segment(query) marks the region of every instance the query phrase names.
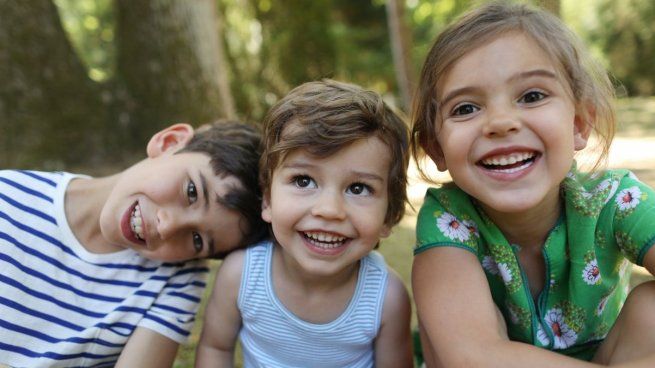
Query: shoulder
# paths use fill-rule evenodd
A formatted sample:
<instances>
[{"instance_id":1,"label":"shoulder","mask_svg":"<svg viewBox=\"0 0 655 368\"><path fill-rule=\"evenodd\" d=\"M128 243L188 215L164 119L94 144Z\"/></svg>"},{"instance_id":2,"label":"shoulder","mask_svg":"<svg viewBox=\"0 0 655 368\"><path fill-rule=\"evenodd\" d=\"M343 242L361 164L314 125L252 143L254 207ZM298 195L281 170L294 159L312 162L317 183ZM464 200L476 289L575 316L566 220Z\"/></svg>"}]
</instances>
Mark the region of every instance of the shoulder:
<instances>
[{"instance_id":1,"label":"shoulder","mask_svg":"<svg viewBox=\"0 0 655 368\"><path fill-rule=\"evenodd\" d=\"M463 248L477 254L479 234L478 228L485 225L485 218L478 212L474 203L469 196L454 184L450 183L438 188L428 188L424 202L419 212L416 228L416 245L415 254L436 246L451 246Z\"/></svg>"},{"instance_id":2,"label":"shoulder","mask_svg":"<svg viewBox=\"0 0 655 368\"><path fill-rule=\"evenodd\" d=\"M386 291L383 299L382 316L382 324L393 322L405 323L402 321L410 319L411 314L411 307L409 295L406 286L395 272L391 269L389 269Z\"/></svg>"}]
</instances>

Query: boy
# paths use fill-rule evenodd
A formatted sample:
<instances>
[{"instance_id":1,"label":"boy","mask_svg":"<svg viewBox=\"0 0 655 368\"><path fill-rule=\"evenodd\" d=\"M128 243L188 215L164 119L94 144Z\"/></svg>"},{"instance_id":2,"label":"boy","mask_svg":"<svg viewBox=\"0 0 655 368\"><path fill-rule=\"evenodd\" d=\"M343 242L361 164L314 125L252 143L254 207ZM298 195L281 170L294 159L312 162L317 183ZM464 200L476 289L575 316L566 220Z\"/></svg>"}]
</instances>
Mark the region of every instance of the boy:
<instances>
[{"instance_id":1,"label":"boy","mask_svg":"<svg viewBox=\"0 0 655 368\"><path fill-rule=\"evenodd\" d=\"M217 274L214 292L207 306L202 335L198 345L196 367L229 367L233 365L234 347L238 336L242 348L244 367L379 367L408 367L412 366L411 343L409 330L411 310L408 294L402 282L374 249L401 219L405 210L408 133L404 122L389 109L378 94L350 84L329 80L304 83L294 89L270 109L264 121L264 147L260 164L260 182L265 193L262 205L262 218L270 224L272 239L233 253L223 263Z\"/></svg>"},{"instance_id":2,"label":"boy","mask_svg":"<svg viewBox=\"0 0 655 368\"><path fill-rule=\"evenodd\" d=\"M188 124L175 124L155 134L147 145L147 158L112 177L94 178L69 174L26 171L0 171L0 341L0 362L12 366L50 367L77 366L159 367L171 366L178 346L189 334L203 289L207 266L198 258L221 257L230 251L259 239L265 230L259 217L261 195L257 183L260 135L254 128L239 123L216 123L196 132Z\"/></svg>"}]
</instances>

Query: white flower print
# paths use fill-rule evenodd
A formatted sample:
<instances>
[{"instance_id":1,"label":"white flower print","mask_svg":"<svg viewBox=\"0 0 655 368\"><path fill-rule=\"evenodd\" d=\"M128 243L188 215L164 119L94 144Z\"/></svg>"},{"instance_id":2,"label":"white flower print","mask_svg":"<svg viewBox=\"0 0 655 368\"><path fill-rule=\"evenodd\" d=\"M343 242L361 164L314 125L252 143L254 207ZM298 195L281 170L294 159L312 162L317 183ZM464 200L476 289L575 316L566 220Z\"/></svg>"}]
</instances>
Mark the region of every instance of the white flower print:
<instances>
[{"instance_id":1,"label":"white flower print","mask_svg":"<svg viewBox=\"0 0 655 368\"><path fill-rule=\"evenodd\" d=\"M478 229L476 225L473 221L467 220L463 220L462 223L469 231L470 235L472 235L476 237L479 237L479 234Z\"/></svg>"},{"instance_id":2,"label":"white flower print","mask_svg":"<svg viewBox=\"0 0 655 368\"><path fill-rule=\"evenodd\" d=\"M623 211L634 208L640 203L640 199L642 194L641 190L638 187L634 186L629 188L624 189L618 193L615 200L620 210Z\"/></svg>"},{"instance_id":3,"label":"white flower print","mask_svg":"<svg viewBox=\"0 0 655 368\"><path fill-rule=\"evenodd\" d=\"M610 294L601 299L596 309L595 313L597 316L601 316L606 306L610 296L612 295Z\"/></svg>"},{"instance_id":4,"label":"white flower print","mask_svg":"<svg viewBox=\"0 0 655 368\"><path fill-rule=\"evenodd\" d=\"M507 264L505 263L497 263L498 268L499 272L500 275L505 284L509 284L512 281L513 277L511 272Z\"/></svg>"},{"instance_id":5,"label":"white flower print","mask_svg":"<svg viewBox=\"0 0 655 368\"><path fill-rule=\"evenodd\" d=\"M537 338L540 343L544 346L548 346L550 343L550 339L544 329L541 323L538 323L537 328Z\"/></svg>"},{"instance_id":6,"label":"white flower print","mask_svg":"<svg viewBox=\"0 0 655 368\"><path fill-rule=\"evenodd\" d=\"M594 259L587 264L582 272L582 277L585 282L589 285L595 285L600 283L601 277L600 270L597 264L597 259Z\"/></svg>"},{"instance_id":7,"label":"white flower print","mask_svg":"<svg viewBox=\"0 0 655 368\"><path fill-rule=\"evenodd\" d=\"M497 275L499 272L498 264L496 262L493 257L489 256L485 256L483 259L482 264L483 268L489 273L493 275Z\"/></svg>"},{"instance_id":8,"label":"white flower print","mask_svg":"<svg viewBox=\"0 0 655 368\"><path fill-rule=\"evenodd\" d=\"M519 317L514 309L510 308L508 308L510 319L511 322L516 325L519 324Z\"/></svg>"},{"instance_id":9,"label":"white flower print","mask_svg":"<svg viewBox=\"0 0 655 368\"><path fill-rule=\"evenodd\" d=\"M437 220L437 225L440 231L445 235L454 241L456 239L460 241L465 242L469 239L469 230L461 221L451 214L445 211Z\"/></svg>"},{"instance_id":10,"label":"white flower print","mask_svg":"<svg viewBox=\"0 0 655 368\"><path fill-rule=\"evenodd\" d=\"M564 317L561 309L557 308L553 308L546 313L544 320L552 332L554 337L554 349L564 349L573 345L576 341L578 336L564 321Z\"/></svg>"}]
</instances>

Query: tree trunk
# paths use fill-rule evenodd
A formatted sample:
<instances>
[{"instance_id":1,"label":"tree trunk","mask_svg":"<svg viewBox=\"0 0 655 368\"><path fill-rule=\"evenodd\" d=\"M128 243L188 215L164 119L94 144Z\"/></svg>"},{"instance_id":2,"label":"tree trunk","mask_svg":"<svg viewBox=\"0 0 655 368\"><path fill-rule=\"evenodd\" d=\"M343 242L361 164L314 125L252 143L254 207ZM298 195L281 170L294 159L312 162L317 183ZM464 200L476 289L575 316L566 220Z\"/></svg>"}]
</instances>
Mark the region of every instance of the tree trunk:
<instances>
[{"instance_id":1,"label":"tree trunk","mask_svg":"<svg viewBox=\"0 0 655 368\"><path fill-rule=\"evenodd\" d=\"M34 0L26 1L0 0L0 142L0 167L30 167L42 169L64 169L68 167L93 166L103 163L122 165L123 160L134 161L131 155L142 157L147 138L160 128L175 122L188 122L197 125L222 117L234 116L234 104L228 87L229 81L222 58L222 40L214 0L117 0L117 70L113 79L100 84L92 81L66 36L56 8L51 0Z\"/></svg>"},{"instance_id":2,"label":"tree trunk","mask_svg":"<svg viewBox=\"0 0 655 368\"><path fill-rule=\"evenodd\" d=\"M9 0L0 0L0 90L0 167L30 167L38 160L42 169L61 169L65 162L78 163L86 158L84 153L100 145L103 137L91 133L96 132L105 116L95 87L87 77L85 69L74 53L62 28L56 7L48 0L15 1Z\"/></svg>"},{"instance_id":3,"label":"tree trunk","mask_svg":"<svg viewBox=\"0 0 655 368\"><path fill-rule=\"evenodd\" d=\"M388 25L391 43L395 72L402 103L402 107L405 112L409 111L414 85L414 74L411 62L411 57L410 53L411 47L411 39L405 19L404 14L404 0L387 0L386 3Z\"/></svg>"},{"instance_id":4,"label":"tree trunk","mask_svg":"<svg viewBox=\"0 0 655 368\"><path fill-rule=\"evenodd\" d=\"M197 125L228 115L223 105L224 99L231 101L231 97L222 99L219 80L222 76L217 60L220 53L219 48L218 28L214 0L177 1L173 0L152 0L146 1L118 0L118 63L118 71L128 90L130 102L130 120L127 125L133 134L144 139L155 130L172 123L187 122Z\"/></svg>"}]
</instances>

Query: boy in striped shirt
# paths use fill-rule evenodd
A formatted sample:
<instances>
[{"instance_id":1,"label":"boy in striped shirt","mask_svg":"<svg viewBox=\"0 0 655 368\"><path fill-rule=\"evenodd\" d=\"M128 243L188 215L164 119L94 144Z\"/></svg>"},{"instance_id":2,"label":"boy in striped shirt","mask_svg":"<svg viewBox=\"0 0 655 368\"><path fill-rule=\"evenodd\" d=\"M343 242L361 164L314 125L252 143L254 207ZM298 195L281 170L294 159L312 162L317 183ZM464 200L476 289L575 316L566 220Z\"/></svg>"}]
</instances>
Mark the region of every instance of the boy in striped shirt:
<instances>
[{"instance_id":1,"label":"boy in striped shirt","mask_svg":"<svg viewBox=\"0 0 655 368\"><path fill-rule=\"evenodd\" d=\"M207 267L201 258L220 258L235 249L259 239L265 231L260 218L260 193L257 183L260 135L253 127L241 123L220 122L195 130L188 124L173 125L155 134L147 144L147 158L115 175L98 178L62 173L5 170L0 172L0 364L22 367L164 367L172 365L178 346L188 337L205 283Z\"/></svg>"}]
</instances>

